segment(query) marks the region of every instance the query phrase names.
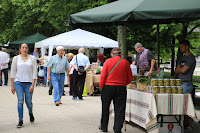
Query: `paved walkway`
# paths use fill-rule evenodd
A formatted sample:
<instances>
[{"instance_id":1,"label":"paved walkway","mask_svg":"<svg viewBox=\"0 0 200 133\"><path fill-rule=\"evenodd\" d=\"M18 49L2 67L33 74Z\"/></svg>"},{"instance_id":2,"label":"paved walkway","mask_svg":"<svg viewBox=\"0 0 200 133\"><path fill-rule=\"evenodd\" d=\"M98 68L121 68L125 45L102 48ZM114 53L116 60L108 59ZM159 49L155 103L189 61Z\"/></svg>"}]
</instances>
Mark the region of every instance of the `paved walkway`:
<instances>
[{"instance_id":1,"label":"paved walkway","mask_svg":"<svg viewBox=\"0 0 200 133\"><path fill-rule=\"evenodd\" d=\"M17 129L16 126L18 124L17 101L17 97L11 93L10 88L10 84L7 86L0 86L0 133L99 133L98 126L100 121L101 113L101 103L100 96L90 96L84 97L85 101L73 101L69 95L63 96L62 100L63 104L59 106L55 106L53 102L53 96L48 96L48 88L40 86L36 87L34 92L33 99L33 111L35 118L35 122L30 124L28 114L26 106L24 106L24 123L23 128ZM127 129L126 133L145 133L146 131L142 128L134 124L127 124ZM109 124L108 133L113 133L112 126L113 128L113 118L111 115ZM200 131L199 123L194 123L194 129L192 133ZM69 88L65 86L65 90L68 92ZM200 114L198 110L197 114L200 119ZM125 132L123 128L123 133Z\"/></svg>"},{"instance_id":2,"label":"paved walkway","mask_svg":"<svg viewBox=\"0 0 200 133\"><path fill-rule=\"evenodd\" d=\"M97 128L100 122L101 114L101 103L100 96L90 96L84 97L85 101L73 101L69 95L63 96L62 99L63 104L59 106L55 106L53 102L53 96L48 96L48 87L44 87L40 86L36 87L33 96L33 111L35 118L35 122L30 124L27 108L24 103L24 121L23 128L17 129L16 126L18 124L17 101L17 96L12 94L10 90L10 84L7 86L0 86L0 133L100 133L99 129ZM126 133L132 133L133 131L139 133L143 133L146 131L138 126L134 125L127 125L127 129ZM108 132L111 133L114 131L112 130L113 124L113 118L111 115L109 125ZM70 88L65 87L66 92L68 92ZM124 133L124 128L123 131Z\"/></svg>"}]
</instances>

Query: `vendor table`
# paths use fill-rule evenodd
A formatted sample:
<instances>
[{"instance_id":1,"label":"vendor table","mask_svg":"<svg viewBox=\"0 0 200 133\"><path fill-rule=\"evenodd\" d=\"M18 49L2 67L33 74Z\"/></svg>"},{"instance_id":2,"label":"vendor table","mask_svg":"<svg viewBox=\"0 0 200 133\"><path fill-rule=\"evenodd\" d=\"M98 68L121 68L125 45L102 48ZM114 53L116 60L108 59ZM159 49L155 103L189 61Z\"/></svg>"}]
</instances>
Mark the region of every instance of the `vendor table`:
<instances>
[{"instance_id":1,"label":"vendor table","mask_svg":"<svg viewBox=\"0 0 200 133\"><path fill-rule=\"evenodd\" d=\"M127 89L127 96L126 111L125 120L127 121L131 121L139 125L147 130L147 132L156 133L160 132L159 131L158 123L157 118L158 115L179 115L179 116L183 115L187 115L196 121L198 121L196 115L194 107L191 96L190 94L155 94L139 91L135 89ZM112 111L113 113L113 108Z\"/></svg>"},{"instance_id":2,"label":"vendor table","mask_svg":"<svg viewBox=\"0 0 200 133\"><path fill-rule=\"evenodd\" d=\"M93 94L94 90L94 83L100 83L100 73L99 75L93 74L87 74L86 76L86 80L85 80L87 88L87 93L88 91L89 95Z\"/></svg>"}]
</instances>

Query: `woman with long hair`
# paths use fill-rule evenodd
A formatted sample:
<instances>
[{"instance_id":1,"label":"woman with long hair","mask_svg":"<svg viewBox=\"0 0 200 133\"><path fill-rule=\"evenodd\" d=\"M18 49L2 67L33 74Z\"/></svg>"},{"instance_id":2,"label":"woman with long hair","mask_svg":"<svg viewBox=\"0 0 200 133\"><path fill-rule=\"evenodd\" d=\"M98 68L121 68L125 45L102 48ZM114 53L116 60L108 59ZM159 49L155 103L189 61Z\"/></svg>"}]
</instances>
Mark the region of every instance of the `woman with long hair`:
<instances>
[{"instance_id":1,"label":"woman with long hair","mask_svg":"<svg viewBox=\"0 0 200 133\"><path fill-rule=\"evenodd\" d=\"M28 109L30 118L30 122L34 122L34 118L32 110L33 105L32 104L32 96L36 79L37 79L37 64L36 59L35 57L28 54L28 46L26 43L22 43L19 49L20 53L19 55L14 57L12 62L11 69L11 90L14 95L16 91L18 102L18 110L19 122L17 126L18 128L22 127L23 123L23 110L24 98Z\"/></svg>"},{"instance_id":2,"label":"woman with long hair","mask_svg":"<svg viewBox=\"0 0 200 133\"><path fill-rule=\"evenodd\" d=\"M70 68L68 69L70 69L69 72L69 81L68 82L70 90L69 93L71 96L73 92L73 73L74 69L70 63ZM73 53L69 53L65 55L67 58L69 62L69 64L73 58L74 54Z\"/></svg>"}]
</instances>

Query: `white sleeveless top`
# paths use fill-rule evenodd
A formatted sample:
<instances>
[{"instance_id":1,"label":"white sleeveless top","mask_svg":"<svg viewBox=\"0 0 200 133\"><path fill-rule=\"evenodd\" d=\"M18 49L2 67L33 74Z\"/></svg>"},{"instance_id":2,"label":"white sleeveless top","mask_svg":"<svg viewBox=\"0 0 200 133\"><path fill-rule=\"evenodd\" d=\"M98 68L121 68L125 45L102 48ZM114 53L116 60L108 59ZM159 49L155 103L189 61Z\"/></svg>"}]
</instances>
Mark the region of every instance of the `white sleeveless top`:
<instances>
[{"instance_id":1,"label":"white sleeveless top","mask_svg":"<svg viewBox=\"0 0 200 133\"><path fill-rule=\"evenodd\" d=\"M11 69L11 78L15 78L15 82L19 81L20 82L32 82L33 79L37 79L37 70L36 61L34 57L29 56L29 58L25 61L22 60L20 55L18 56L16 57L18 58L13 59L13 61Z\"/></svg>"}]
</instances>

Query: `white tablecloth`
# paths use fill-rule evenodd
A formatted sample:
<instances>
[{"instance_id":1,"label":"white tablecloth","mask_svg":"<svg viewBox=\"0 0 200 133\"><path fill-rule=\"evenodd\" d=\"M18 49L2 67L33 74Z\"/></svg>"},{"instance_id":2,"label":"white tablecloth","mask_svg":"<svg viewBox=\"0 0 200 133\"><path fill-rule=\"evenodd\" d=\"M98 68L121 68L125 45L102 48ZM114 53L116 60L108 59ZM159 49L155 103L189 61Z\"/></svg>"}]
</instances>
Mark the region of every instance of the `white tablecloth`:
<instances>
[{"instance_id":1,"label":"white tablecloth","mask_svg":"<svg viewBox=\"0 0 200 133\"><path fill-rule=\"evenodd\" d=\"M157 116L158 114L173 115L187 115L189 116L196 121L198 121L196 115L192 99L190 94L155 94L144 92L139 91L134 89L127 89L127 98L126 111L125 120L127 121L131 121L139 125L147 130L147 132L156 133L160 132L159 131L157 120ZM113 113L113 108L112 111Z\"/></svg>"}]
</instances>

